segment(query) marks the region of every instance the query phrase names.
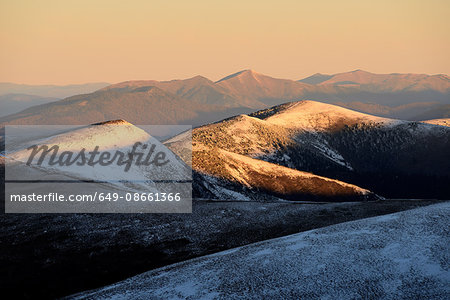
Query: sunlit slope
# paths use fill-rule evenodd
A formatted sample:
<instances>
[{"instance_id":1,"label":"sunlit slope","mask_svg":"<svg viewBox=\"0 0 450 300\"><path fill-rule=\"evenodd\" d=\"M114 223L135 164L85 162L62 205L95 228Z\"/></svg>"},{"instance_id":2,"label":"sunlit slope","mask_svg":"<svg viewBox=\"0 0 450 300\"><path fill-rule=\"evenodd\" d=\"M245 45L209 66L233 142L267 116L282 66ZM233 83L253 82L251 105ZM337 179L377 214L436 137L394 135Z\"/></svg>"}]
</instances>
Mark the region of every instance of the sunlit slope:
<instances>
[{"instance_id":1,"label":"sunlit slope","mask_svg":"<svg viewBox=\"0 0 450 300\"><path fill-rule=\"evenodd\" d=\"M450 147L450 129L446 127L377 117L357 112L332 105L311 101L301 101L282 105L248 115L242 115L219 122L194 129L192 134L193 142L193 168L206 173L222 163L221 158L214 164L207 163L218 156L222 150L269 162L296 170L308 172L358 185L382 195L401 197L445 197L449 191L446 183L450 173L450 163L447 158Z\"/></svg>"},{"instance_id":2,"label":"sunlit slope","mask_svg":"<svg viewBox=\"0 0 450 300\"><path fill-rule=\"evenodd\" d=\"M12 169L16 166L21 167L27 164L32 168L51 174L60 174L84 180L106 183L120 189L120 188L143 191L156 191L155 181L166 180L187 180L191 178L191 168L156 139L143 130L124 120L115 120L69 129L61 128L60 133L48 135L43 132L41 137L30 138L14 145L14 149L7 147L6 157L9 164L8 174L12 174ZM159 152L164 157L158 161L165 161L164 166L159 166L153 162ZM93 150L97 152L96 156L92 157ZM137 153L141 153L140 158Z\"/></svg>"}]
</instances>

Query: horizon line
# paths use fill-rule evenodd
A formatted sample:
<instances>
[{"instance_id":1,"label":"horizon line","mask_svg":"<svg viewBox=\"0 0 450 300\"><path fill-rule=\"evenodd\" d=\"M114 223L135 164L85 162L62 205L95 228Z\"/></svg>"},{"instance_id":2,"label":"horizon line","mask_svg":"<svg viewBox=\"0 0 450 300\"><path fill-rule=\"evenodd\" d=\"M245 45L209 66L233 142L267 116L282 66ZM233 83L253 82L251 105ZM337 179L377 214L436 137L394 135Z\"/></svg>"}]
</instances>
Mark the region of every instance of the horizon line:
<instances>
[{"instance_id":1,"label":"horizon line","mask_svg":"<svg viewBox=\"0 0 450 300\"><path fill-rule=\"evenodd\" d=\"M192 79L197 77L201 77L216 83L223 81L248 71L261 75L271 77L277 79L289 80L296 81L300 81L307 78L314 76L320 75L327 76L333 76L341 74L357 72L359 71L375 75L415 75L438 76L450 76L446 73L437 73L433 74L425 73L406 72L404 73L400 72L382 73L375 73L361 69L356 69L349 71L334 73L325 73L317 72L302 78L298 79L294 79L282 77L275 77L259 72L258 72L251 68L247 68L230 74L220 78L217 80L213 80L205 76L200 74L194 75L188 77L180 78L175 78L166 80L152 79L130 79L114 82L104 81L100 80L96 81L86 81L79 83L53 84L55 83L41 83L37 84L31 83L21 83L9 81L0 81L0 84L12 84L16 85L39 86L47 86L64 87L81 85L96 84L106 84L111 85L123 83L127 82L140 81L151 81L166 82Z\"/></svg>"}]
</instances>

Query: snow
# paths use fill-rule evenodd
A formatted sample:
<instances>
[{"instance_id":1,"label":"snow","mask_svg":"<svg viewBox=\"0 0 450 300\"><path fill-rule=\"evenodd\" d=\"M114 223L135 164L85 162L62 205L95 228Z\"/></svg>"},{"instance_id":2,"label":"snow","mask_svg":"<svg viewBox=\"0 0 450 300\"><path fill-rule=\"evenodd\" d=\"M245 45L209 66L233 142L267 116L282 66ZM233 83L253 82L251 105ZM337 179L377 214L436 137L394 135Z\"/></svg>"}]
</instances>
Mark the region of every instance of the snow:
<instances>
[{"instance_id":1,"label":"snow","mask_svg":"<svg viewBox=\"0 0 450 300\"><path fill-rule=\"evenodd\" d=\"M435 119L423 121L421 122L435 125L445 126L450 127L450 118L443 118L441 119Z\"/></svg>"},{"instance_id":2,"label":"snow","mask_svg":"<svg viewBox=\"0 0 450 300\"><path fill-rule=\"evenodd\" d=\"M117 150L126 154L131 152L134 144L140 142L147 145L147 149L155 145L154 153L163 152L169 163L159 168L153 164L148 166L132 164L129 170L125 172L125 166L114 163L104 166L97 165L91 166L85 164L81 166L74 164L69 166L49 165L50 153L40 166L36 165L40 155L35 155L32 166L47 172L63 174L77 178L114 183L115 186L128 190L137 191L141 190L157 192L152 183L156 180L191 180L191 170L167 148L156 139L143 130L123 120L118 120L78 128L48 137L22 142L20 150L7 153L7 165L10 169L14 164L27 162L30 155L28 147L34 145L51 147L55 144L59 146L58 154L64 151L74 152L74 158L82 148L86 149L86 155L98 146L100 152L109 152L112 158ZM137 150L146 154L148 150L143 150L141 145ZM121 182L123 181L132 181L132 184ZM12 173L7 168L7 175Z\"/></svg>"},{"instance_id":3,"label":"snow","mask_svg":"<svg viewBox=\"0 0 450 300\"><path fill-rule=\"evenodd\" d=\"M136 142L145 142L151 138L146 132L125 121L119 121L122 123L107 123L100 125L91 125L78 128L68 132L42 139L30 141L28 145L38 144L41 145L59 145L60 149L64 149L64 151L79 151L81 148L92 149L99 145L99 150L106 150L130 147ZM18 156L25 155L28 159L28 151L17 152L14 156Z\"/></svg>"},{"instance_id":4,"label":"snow","mask_svg":"<svg viewBox=\"0 0 450 300\"><path fill-rule=\"evenodd\" d=\"M166 144L178 142L191 141L192 139L192 129L190 129L172 137L164 142Z\"/></svg>"},{"instance_id":5,"label":"snow","mask_svg":"<svg viewBox=\"0 0 450 300\"><path fill-rule=\"evenodd\" d=\"M242 194L232 190L222 187L218 187L214 190L216 190L216 194L221 195L218 197L222 196L223 198L236 200L241 201L251 201L251 199Z\"/></svg>"},{"instance_id":6,"label":"snow","mask_svg":"<svg viewBox=\"0 0 450 300\"><path fill-rule=\"evenodd\" d=\"M241 201L251 201L251 199L243 194L236 191L231 190L225 187L221 184L219 179L208 175L206 174L202 174L204 180L203 181L203 186L206 188L218 198L216 199L229 199Z\"/></svg>"},{"instance_id":7,"label":"snow","mask_svg":"<svg viewBox=\"0 0 450 300\"><path fill-rule=\"evenodd\" d=\"M74 299L88 298L103 299L120 298L147 299L151 298L178 299L190 298L195 299L210 299L214 298L227 299L248 298L293 299L376 299L448 299L450 295L450 264L448 254L450 250L450 238L448 232L448 224L450 220L450 202L444 202L439 204L394 214L344 223L253 244L179 263L144 273L107 287L73 296Z\"/></svg>"},{"instance_id":8,"label":"snow","mask_svg":"<svg viewBox=\"0 0 450 300\"><path fill-rule=\"evenodd\" d=\"M354 170L353 169L349 163L345 161L341 154L340 154L335 150L331 148L326 140L318 135L317 134L315 139L310 141L310 144L316 149L323 155L334 162L347 168L350 170Z\"/></svg>"},{"instance_id":9,"label":"snow","mask_svg":"<svg viewBox=\"0 0 450 300\"><path fill-rule=\"evenodd\" d=\"M326 130L340 122L350 125L356 123L369 123L390 126L402 123L403 121L379 117L357 112L337 106L309 100L304 100L296 103L288 109L287 109L267 118L266 121L270 123L282 126L286 128L321 132Z\"/></svg>"},{"instance_id":10,"label":"snow","mask_svg":"<svg viewBox=\"0 0 450 300\"><path fill-rule=\"evenodd\" d=\"M239 115L233 119L233 121L229 123L226 129L227 134L233 139L235 145L240 145L245 144L251 146L251 156L258 156L262 155L267 151L272 151L274 150L263 145L267 142L261 137L260 129L261 127L267 130L273 130L277 131L280 135L284 134L284 130L282 128L278 128L260 119L246 115Z\"/></svg>"}]
</instances>

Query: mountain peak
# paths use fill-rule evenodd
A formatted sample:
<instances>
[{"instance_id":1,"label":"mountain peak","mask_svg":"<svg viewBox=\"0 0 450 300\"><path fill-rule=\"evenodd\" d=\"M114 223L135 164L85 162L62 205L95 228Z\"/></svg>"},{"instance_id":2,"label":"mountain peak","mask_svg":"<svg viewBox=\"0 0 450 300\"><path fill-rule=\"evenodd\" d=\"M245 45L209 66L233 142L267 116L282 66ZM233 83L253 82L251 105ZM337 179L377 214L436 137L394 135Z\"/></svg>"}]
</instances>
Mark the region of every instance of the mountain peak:
<instances>
[{"instance_id":1,"label":"mountain peak","mask_svg":"<svg viewBox=\"0 0 450 300\"><path fill-rule=\"evenodd\" d=\"M323 82L333 77L332 76L332 75L317 73L303 79L299 80L299 82L310 84L318 84Z\"/></svg>"},{"instance_id":2,"label":"mountain peak","mask_svg":"<svg viewBox=\"0 0 450 300\"><path fill-rule=\"evenodd\" d=\"M132 125L132 124L122 119L119 119L115 120L111 120L97 123L91 124L95 126L102 125Z\"/></svg>"},{"instance_id":3,"label":"mountain peak","mask_svg":"<svg viewBox=\"0 0 450 300\"><path fill-rule=\"evenodd\" d=\"M179 81L194 83L200 83L198 84L205 83L211 83L213 82L209 79L205 77L200 75L196 75L196 76L186 79L182 80L176 80Z\"/></svg>"},{"instance_id":4,"label":"mountain peak","mask_svg":"<svg viewBox=\"0 0 450 300\"><path fill-rule=\"evenodd\" d=\"M270 108L277 112L273 114L268 114L264 121L277 125L281 125L287 128L298 129L313 131L321 131L334 129L338 129L346 125L350 126L357 123L374 123L386 125L395 124L399 121L396 120L378 117L354 111L334 105L311 100L301 100L303 101L294 102L279 109L276 107Z\"/></svg>"},{"instance_id":5,"label":"mountain peak","mask_svg":"<svg viewBox=\"0 0 450 300\"><path fill-rule=\"evenodd\" d=\"M205 80L208 80L209 82L209 79L201 75L197 75L195 76L189 79Z\"/></svg>"},{"instance_id":6,"label":"mountain peak","mask_svg":"<svg viewBox=\"0 0 450 300\"><path fill-rule=\"evenodd\" d=\"M354 73L365 74L373 74L369 72L361 69L355 69L357 70L350 71L350 73Z\"/></svg>"},{"instance_id":7,"label":"mountain peak","mask_svg":"<svg viewBox=\"0 0 450 300\"><path fill-rule=\"evenodd\" d=\"M246 69L232 74L225 77L216 82L217 83L228 80L234 78L235 78L254 77L262 74L258 73L251 69Z\"/></svg>"}]
</instances>

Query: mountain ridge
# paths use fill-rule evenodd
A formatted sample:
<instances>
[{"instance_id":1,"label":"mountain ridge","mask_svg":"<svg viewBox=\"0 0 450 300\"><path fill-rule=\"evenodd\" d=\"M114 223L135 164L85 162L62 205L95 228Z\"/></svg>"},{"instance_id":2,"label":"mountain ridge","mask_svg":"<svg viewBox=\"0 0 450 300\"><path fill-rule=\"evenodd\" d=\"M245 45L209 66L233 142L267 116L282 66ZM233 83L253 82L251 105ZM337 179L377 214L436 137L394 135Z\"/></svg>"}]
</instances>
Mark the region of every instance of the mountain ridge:
<instances>
[{"instance_id":1,"label":"mountain ridge","mask_svg":"<svg viewBox=\"0 0 450 300\"><path fill-rule=\"evenodd\" d=\"M372 73L361 70L356 70L348 72L338 73L331 75L316 74L300 80L302 82L314 80L316 78L322 79L317 81L316 85L357 86L366 90L371 91L375 90L376 88L385 91L395 92L402 91L415 91L434 90L443 93L448 93L450 90L450 77L445 74L437 74L433 75L408 73L404 74L400 73L380 74Z\"/></svg>"},{"instance_id":2,"label":"mountain ridge","mask_svg":"<svg viewBox=\"0 0 450 300\"><path fill-rule=\"evenodd\" d=\"M277 106L247 115L241 115L215 123L195 128L192 133L193 149L192 164L195 171L225 178L235 171L224 169L222 165L228 160L220 151L225 151L296 170L351 183L385 197L448 197L450 193L447 183L450 178L450 163L445 157L450 145L450 128L446 127L409 121L403 121L371 116L329 104L320 103L313 101L300 101ZM233 187L241 192L245 192L244 186ZM212 181L208 186L227 183ZM198 181L211 182L210 177L203 178ZM229 163L239 169L239 164ZM241 172L250 172L249 168Z\"/></svg>"},{"instance_id":3,"label":"mountain ridge","mask_svg":"<svg viewBox=\"0 0 450 300\"><path fill-rule=\"evenodd\" d=\"M351 103L355 101L364 101L387 107L399 106L418 102L423 103L429 103L450 104L450 80L444 79L446 93L442 93L440 89L430 90L419 90L415 88L391 91L387 88L367 87L361 85L309 84L292 80L275 78L249 70L244 70L225 77L216 82L200 76L180 80L164 81L149 80L129 81L111 85L91 93L69 97L45 106L38 106L15 114L0 118L0 124L55 124L67 122L90 123L112 119L123 118L135 123L157 124L156 122L179 124L186 122L196 126L215 121L238 114L247 113L287 102L308 99L330 103L338 102L343 103ZM144 102L148 99L145 90L150 92L152 87L160 89L158 105L152 109L148 106L138 106L133 116L127 103ZM80 111L70 106L71 101L75 99L82 99L90 111L81 106L84 116L79 116ZM374 74L363 71L352 72L361 75ZM447 116L436 115L425 119L442 118ZM373 107L365 108L360 106L362 111L372 111ZM104 102L101 106L97 100L104 97ZM388 112L385 116L392 117L394 112ZM162 114L167 116L166 122L161 118ZM60 116L55 113L49 114L49 111L60 112ZM434 89L434 84L427 85L421 84ZM139 92L142 99L138 100L136 96ZM105 101L109 97L115 101Z\"/></svg>"},{"instance_id":4,"label":"mountain ridge","mask_svg":"<svg viewBox=\"0 0 450 300\"><path fill-rule=\"evenodd\" d=\"M104 87L111 83L99 82L80 84L56 85L46 84L38 85L22 84L7 82L0 82L0 95L15 93L24 94L29 94L38 96L42 97L63 98L79 94L89 93Z\"/></svg>"}]
</instances>

